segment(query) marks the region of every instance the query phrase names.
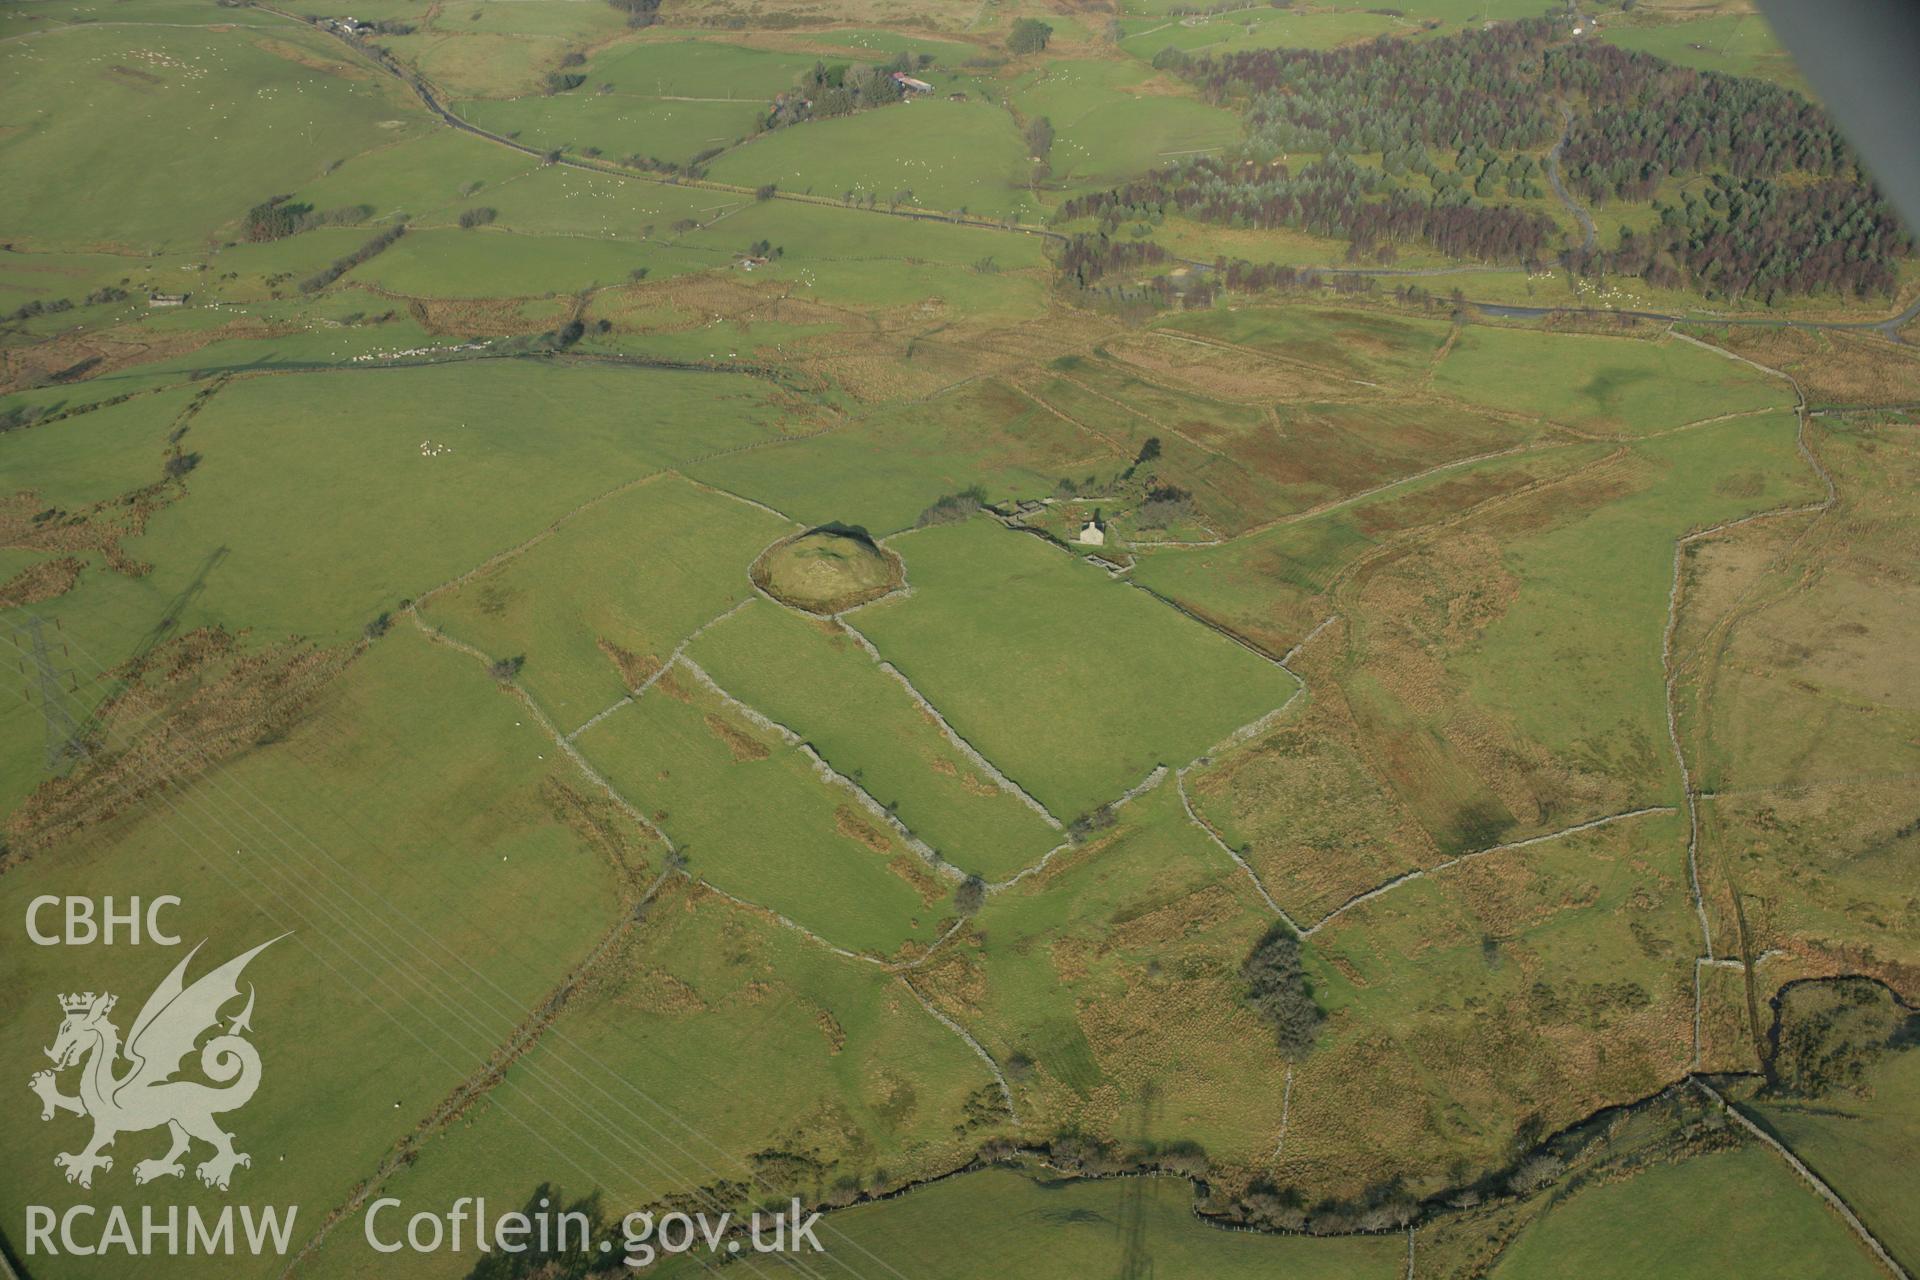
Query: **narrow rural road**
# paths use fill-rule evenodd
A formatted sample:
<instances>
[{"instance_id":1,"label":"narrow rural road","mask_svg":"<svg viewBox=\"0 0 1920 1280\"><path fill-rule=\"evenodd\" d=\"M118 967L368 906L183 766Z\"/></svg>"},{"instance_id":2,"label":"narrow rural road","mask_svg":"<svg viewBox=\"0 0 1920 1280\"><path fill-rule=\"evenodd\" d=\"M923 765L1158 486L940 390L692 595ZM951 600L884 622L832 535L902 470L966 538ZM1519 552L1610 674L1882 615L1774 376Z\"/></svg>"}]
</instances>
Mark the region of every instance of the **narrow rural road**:
<instances>
[{"instance_id":1,"label":"narrow rural road","mask_svg":"<svg viewBox=\"0 0 1920 1280\"><path fill-rule=\"evenodd\" d=\"M557 150L535 147L475 125L443 105L436 87L418 73L404 67L381 50L358 42L317 18L311 19L257 1L251 7L309 27L335 39L382 71L407 85L428 111L450 127L520 153L558 165L633 180L760 198L760 189L698 178L670 177L623 166L567 155ZM920 209L849 206L832 197L774 190L765 198L837 208L855 208L864 213L1031 235L1064 243L1069 237L1059 232L1033 225Z\"/></svg>"},{"instance_id":2,"label":"narrow rural road","mask_svg":"<svg viewBox=\"0 0 1920 1280\"><path fill-rule=\"evenodd\" d=\"M1572 110L1563 102L1559 106L1563 119L1563 131L1547 154L1546 167L1550 184L1556 196L1574 216L1585 234L1580 252L1584 255L1593 254L1597 245L1597 229L1588 210L1574 200L1564 184L1560 169L1560 158L1573 126L1574 118Z\"/></svg>"},{"instance_id":3,"label":"narrow rural road","mask_svg":"<svg viewBox=\"0 0 1920 1280\"><path fill-rule=\"evenodd\" d=\"M1898 331L1920 315L1920 296L1900 313L1879 321L1843 322L1802 321L1782 318L1693 316L1604 308L1580 309L1472 302L1474 307L1488 315L1518 319L1584 313L1605 316L1621 316L1670 323L1731 324L1880 332L1898 344L1908 342ZM543 158L555 154L475 126L443 105L434 86L378 50L351 39L323 23L255 0L251 7L326 33L385 73L406 84L427 109L448 126L526 155ZM1070 237L1050 228L924 210L847 206L830 197L775 191L771 198L909 219L1036 236L1064 245ZM671 178L561 154L552 163L618 177L670 186L682 186L758 198L757 189L703 179ZM1328 275L1413 277L1521 271L1525 268L1483 264L1464 265L1428 268L1301 267ZM1590 249L1598 238L1589 215L1566 194L1557 177L1557 142L1549 169L1555 190L1574 212L1587 232L1587 245ZM1176 258L1194 269L1210 270L1214 263Z\"/></svg>"}]
</instances>

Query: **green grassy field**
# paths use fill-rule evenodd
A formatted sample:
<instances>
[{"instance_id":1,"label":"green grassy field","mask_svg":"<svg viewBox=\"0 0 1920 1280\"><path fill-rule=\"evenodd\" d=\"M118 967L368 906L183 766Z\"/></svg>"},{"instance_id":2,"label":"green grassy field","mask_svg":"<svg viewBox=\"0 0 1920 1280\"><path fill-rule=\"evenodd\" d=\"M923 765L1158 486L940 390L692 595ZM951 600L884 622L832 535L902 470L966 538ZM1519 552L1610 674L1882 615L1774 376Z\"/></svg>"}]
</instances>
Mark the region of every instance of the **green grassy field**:
<instances>
[{"instance_id":1,"label":"green grassy field","mask_svg":"<svg viewBox=\"0 0 1920 1280\"><path fill-rule=\"evenodd\" d=\"M687 636L752 595L746 567L766 544L787 531L784 523L766 513L668 475L626 490L581 512L550 536L427 602L420 612L429 625L497 657L524 656L521 682L562 726L570 730L614 702L668 656ZM606 646L626 652L627 672Z\"/></svg>"},{"instance_id":2,"label":"green grassy field","mask_svg":"<svg viewBox=\"0 0 1920 1280\"><path fill-rule=\"evenodd\" d=\"M26 431L10 444L7 460L11 475L30 481L35 498L59 507L72 508L109 500L162 479L169 430L200 389L188 386L178 386L89 413L62 426Z\"/></svg>"},{"instance_id":3,"label":"green grassy field","mask_svg":"<svg viewBox=\"0 0 1920 1280\"><path fill-rule=\"evenodd\" d=\"M431 78L444 92L464 100L483 98L512 98L542 91L547 75L556 72L577 41L558 33L534 36L482 31L451 33L445 27L417 28L414 33L384 38L382 45Z\"/></svg>"},{"instance_id":4,"label":"green grassy field","mask_svg":"<svg viewBox=\"0 0 1920 1280\"><path fill-rule=\"evenodd\" d=\"M1541 415L1557 423L1595 433L1637 435L1721 415L1793 404L1791 390L1783 381L1686 343L1562 335L1474 326L1464 331L1435 373L1436 384L1468 400L1502 405Z\"/></svg>"},{"instance_id":5,"label":"green grassy field","mask_svg":"<svg viewBox=\"0 0 1920 1280\"><path fill-rule=\"evenodd\" d=\"M184 779L146 813L29 864L33 873L0 876L0 897L17 920L33 893L181 894L172 920L188 946L208 939L194 974L291 929L246 971L259 988L254 1024L269 1081L257 1104L229 1123L253 1164L238 1174L252 1194L302 1206L302 1222L341 1202L405 1127L396 1117L423 1115L463 1077L479 1069L528 1006L546 993L613 920L616 871L551 808L556 788L575 785L559 762L478 670L414 635L394 634L354 664L315 717L274 747L208 771L192 739L174 739L133 777L148 787L170 776ZM123 1032L148 991L184 953L149 946L94 952L11 945L6 1061L23 1082L59 1024L54 993L79 985L117 992ZM4 1194L12 1222L24 1202L63 1203L71 1193L51 1159L84 1143L81 1120L42 1124L37 1108L20 1106L5 1118L7 1141L23 1157ZM178 1203L181 1187L167 1180L134 1188L134 1161L162 1153L164 1133L124 1134L93 1192L131 1205ZM143 1260L149 1275L204 1275L204 1258ZM552 910L516 918L515 905L536 897ZM351 1055L315 1052L329 1042L355 1045ZM434 714L411 714L412 697Z\"/></svg>"},{"instance_id":6,"label":"green grassy field","mask_svg":"<svg viewBox=\"0 0 1920 1280\"><path fill-rule=\"evenodd\" d=\"M618 45L587 64L590 86L609 84L618 95L737 100L766 107L777 94L794 88L800 76L811 68L812 60L800 55L700 40L672 39L677 33L669 30L650 34L648 43Z\"/></svg>"},{"instance_id":7,"label":"green grassy field","mask_svg":"<svg viewBox=\"0 0 1920 1280\"><path fill-rule=\"evenodd\" d=\"M139 576L89 573L61 600L62 619L98 652L119 661L158 620L172 616L177 626L259 626L267 639L297 633L341 642L384 612L544 529L554 518L625 481L637 480L676 461L772 437L775 415L765 384L745 379L612 369L565 377L578 414L560 449L542 426L552 402L554 370L529 363L492 364L310 374L241 380L222 389L193 420L181 446L200 455L189 494L160 509L123 548L153 569ZM107 412L106 424L153 440L152 451L128 457L121 479L158 470L175 400L144 396ZM39 429L21 456L63 469L54 455L87 439L84 417ZM228 551L186 607L170 604L224 547ZM455 517L490 490L486 518ZM643 387L650 411L638 418L628 406ZM304 378L319 378L334 389L310 397ZM365 467L375 456L387 458L367 488Z\"/></svg>"},{"instance_id":8,"label":"green grassy field","mask_svg":"<svg viewBox=\"0 0 1920 1280\"><path fill-rule=\"evenodd\" d=\"M304 183L295 194L297 199L323 209L359 204L369 205L377 219L403 213L424 226L442 226L454 223L463 207L500 202L495 190L511 190L516 183L530 180L539 161L462 133L444 130L427 133L347 159L340 167Z\"/></svg>"},{"instance_id":9,"label":"green grassy field","mask_svg":"<svg viewBox=\"0 0 1920 1280\"><path fill-rule=\"evenodd\" d=\"M1501 1280L1567 1275L1569 1266L1588 1276L1702 1277L1733 1272L1786 1279L1811 1274L1869 1277L1884 1274L1870 1256L1856 1244L1843 1223L1812 1197L1778 1158L1754 1145L1731 1152L1699 1158L1676 1166L1654 1166L1631 1180L1584 1190L1518 1238L1494 1273ZM1712 1214L1701 1215L1701 1204L1714 1205Z\"/></svg>"},{"instance_id":10,"label":"green grassy field","mask_svg":"<svg viewBox=\"0 0 1920 1280\"><path fill-rule=\"evenodd\" d=\"M369 619L536 533L560 514L614 487L688 457L769 438L777 430L764 385L720 376L584 369L566 376L569 428L557 436L548 429L557 375L537 364L492 363L239 381L218 395L193 423L191 441L206 459L196 471L193 498L167 509L129 549L159 566L153 590L181 580L207 552L223 544L231 547L230 571L211 582L199 608L214 617L245 618L275 634L352 635ZM278 566L269 573L247 567L255 559ZM633 413L634 397L645 396L646 414Z\"/></svg>"},{"instance_id":11,"label":"green grassy field","mask_svg":"<svg viewBox=\"0 0 1920 1280\"><path fill-rule=\"evenodd\" d=\"M1754 1100L1746 1107L1827 1180L1899 1259L1910 1259L1920 1248L1920 1236L1903 1207L1911 1201L1916 1175L1913 1155L1916 1102L1920 1102L1920 1054L1895 1050L1869 1067L1861 1089L1805 1101L1787 1098Z\"/></svg>"},{"instance_id":12,"label":"green grassy field","mask_svg":"<svg viewBox=\"0 0 1920 1280\"><path fill-rule=\"evenodd\" d=\"M676 666L644 696L581 733L577 746L631 801L663 828L688 858L691 871L721 889L783 913L840 947L877 955L890 955L904 944L930 942L946 909L944 885L844 789L820 778L799 750L750 722ZM765 804L740 805L741 793L764 798Z\"/></svg>"},{"instance_id":13,"label":"green grassy field","mask_svg":"<svg viewBox=\"0 0 1920 1280\"><path fill-rule=\"evenodd\" d=\"M1685 533L1767 510L1818 501L1819 482L1794 446L1795 423L1787 415L1769 415L1715 424L1639 446L1633 496L1538 535L1517 538L1503 555L1518 580L1518 594L1503 616L1454 667L1476 699L1510 716L1522 732L1554 751L1607 760L1609 773L1634 779L1634 791L1648 800L1673 794L1663 734L1665 715L1660 674L1664 605L1671 587L1674 539Z\"/></svg>"},{"instance_id":14,"label":"green grassy field","mask_svg":"<svg viewBox=\"0 0 1920 1280\"><path fill-rule=\"evenodd\" d=\"M1833 477L1842 506L1822 517L1759 522L1703 544L1686 572L1681 616L1691 624L1680 638L1679 727L1705 786L1721 795L1703 816L1703 838L1717 883L1778 902L1762 926L1769 946L1797 945L1801 939L1850 935L1894 963L1912 962L1914 932L1897 870L1914 852L1902 785L1914 766L1916 708L1904 658L1867 652L1872 636L1896 633L1915 591L1908 560L1896 551L1908 535L1917 455L1909 433L1861 419L1827 429L1819 418L1808 443ZM1722 889L1717 921L1730 934L1736 925Z\"/></svg>"},{"instance_id":15,"label":"green grassy field","mask_svg":"<svg viewBox=\"0 0 1920 1280\"><path fill-rule=\"evenodd\" d=\"M906 825L959 867L999 880L1034 860L1062 838L1038 813L998 786L945 737L898 683L837 629L760 601L704 635L691 648L692 655L729 691L802 735L843 773L857 778L878 800L893 807Z\"/></svg>"},{"instance_id":16,"label":"green grassy field","mask_svg":"<svg viewBox=\"0 0 1920 1280\"><path fill-rule=\"evenodd\" d=\"M194 247L259 201L310 182L332 161L405 140L425 128L424 119L397 87L352 65L297 25L281 22L264 30L192 31L162 26L70 28L0 50L0 115L12 126L0 140L0 163L23 178L0 190L0 218L12 233L28 240L131 250ZM88 173L85 184L56 181L59 174Z\"/></svg>"},{"instance_id":17,"label":"green grassy field","mask_svg":"<svg viewBox=\"0 0 1920 1280\"><path fill-rule=\"evenodd\" d=\"M431 30L544 37L551 36L605 40L619 31L623 23L616 9L589 5L564 6L482 0L455 0L451 3L421 7L431 14Z\"/></svg>"},{"instance_id":18,"label":"green grassy field","mask_svg":"<svg viewBox=\"0 0 1920 1280\"><path fill-rule=\"evenodd\" d=\"M1745 630L1716 652L1707 636L1692 637L1711 665L1704 688L1696 684L1682 714L1699 742L1703 777L1715 790L1742 791L1888 780L1908 757L1916 708L1903 672L1866 659L1857 647L1864 638L1892 625L1914 590L1897 561L1879 557L1899 544L1912 505L1910 483L1919 459L1903 435L1865 426L1821 431L1810 437L1837 484L1858 496L1858 508L1845 514L1842 536L1855 545L1874 548L1877 568L1842 568L1816 552L1829 569L1804 586L1794 580L1803 567L1757 560L1768 552L1784 557L1802 527L1789 520L1729 546L1724 557L1698 564L1693 575L1703 623L1714 619L1722 580L1755 592L1765 605ZM1795 747L1786 726L1810 721L1823 723L1834 750L1812 756Z\"/></svg>"},{"instance_id":19,"label":"green grassy field","mask_svg":"<svg viewBox=\"0 0 1920 1280\"><path fill-rule=\"evenodd\" d=\"M751 135L766 106L758 97L735 100L688 100L618 92L597 93L582 87L570 95L461 103L461 113L483 127L530 146L580 152L590 148L619 159L633 154L674 164L687 164L696 154L735 145Z\"/></svg>"},{"instance_id":20,"label":"green grassy field","mask_svg":"<svg viewBox=\"0 0 1920 1280\"><path fill-rule=\"evenodd\" d=\"M1139 69L1107 61L1072 62L1063 60L1051 63L1044 74L1026 83L1014 94L1014 103L1026 117L1046 116L1051 122L1056 136L1049 157L1054 180L1070 191L1110 186L1183 155L1220 150L1240 141L1240 121L1230 112L1167 91L1163 83L1144 84L1152 78Z\"/></svg>"},{"instance_id":21,"label":"green grassy field","mask_svg":"<svg viewBox=\"0 0 1920 1280\"><path fill-rule=\"evenodd\" d=\"M1112 800L1159 765L1182 765L1243 724L1278 706L1297 686L1286 673L1148 597L1033 539L977 520L918 532L893 545L907 563L914 594L856 612L851 619L945 713L958 731L1059 816L1074 817Z\"/></svg>"},{"instance_id":22,"label":"green grassy field","mask_svg":"<svg viewBox=\"0 0 1920 1280\"><path fill-rule=\"evenodd\" d=\"M354 281L400 296L441 297L554 296L622 283L639 270L663 278L701 269L709 263L668 246L607 239L597 241L574 235L515 235L509 231L417 231L354 273ZM506 236L514 236L511 249L501 243ZM506 270L496 266L504 259L513 265Z\"/></svg>"},{"instance_id":23,"label":"green grassy field","mask_svg":"<svg viewBox=\"0 0 1920 1280\"><path fill-rule=\"evenodd\" d=\"M97 288L117 286L140 277L165 272L178 274L190 265L182 259L157 256L141 260L110 253L51 252L37 255L11 254L0 260L0 305L10 310L35 301L48 303L60 298L84 308L86 296ZM73 321L72 315L20 321L23 326L69 327ZM131 305L116 310L135 311Z\"/></svg>"},{"instance_id":24,"label":"green grassy field","mask_svg":"<svg viewBox=\"0 0 1920 1280\"><path fill-rule=\"evenodd\" d=\"M1809 92L1803 77L1760 15L1749 13L1706 17L1640 26L1608 25L1603 38L1622 48L1649 53L1679 64L1733 75L1752 76L1773 80L1804 93Z\"/></svg>"},{"instance_id":25,"label":"green grassy field","mask_svg":"<svg viewBox=\"0 0 1920 1280\"><path fill-rule=\"evenodd\" d=\"M904 415L888 411L869 413L833 434L752 454L740 454L697 465L691 471L699 477L765 501L810 524L837 521L862 526L879 537L911 527L919 514L941 497L979 484L992 499L1040 494L1049 490L1057 476L1081 474L1096 450L1103 462L1106 452L1036 406L993 386L956 389Z\"/></svg>"},{"instance_id":26,"label":"green grassy field","mask_svg":"<svg viewBox=\"0 0 1920 1280\"><path fill-rule=\"evenodd\" d=\"M131 1177L164 1135L127 1131L86 1191L53 1164L86 1130L19 1097L0 1122L16 1173L0 1191L0 1248L31 1278L585 1274L622 1261L370 1251L362 1199L398 1195L411 1211L589 1198L600 1212L818 1207L827 1258L737 1260L749 1273L1088 1276L1869 1276L1875 1264L1818 1196L1684 1082L1705 1072L1808 1162L1910 1268L1916 1068L1905 1046L1920 950L1911 780L1920 770L1914 521L1920 364L1872 325L1906 304L1920 267L1895 254L1896 295L1738 298L1451 256L1424 240L1350 247L1340 209L1280 231L1220 215L1208 188L1122 191L1111 215L1058 220L1062 205L1202 152L1237 164L1249 104L1153 59L1310 48L1335 61L1545 14L1545 0L1223 8L1133 0L1111 11L954 0L633 1L329 0L295 17L207 0L37 0L0 7L0 628L0 918L46 895L171 895L197 971L279 933L220 1022L259 1045L264 1084L223 1122L250 1157L226 1192ZM24 1246L25 1207L210 1205L298 1206L287 1256L76 1257ZM65 990L111 990L122 1029L186 948L36 947L1 931L0 1081L46 1068ZM1599 38L1691 66L1800 84L1757 16L1647 0L1598 13ZM824 69L907 56L933 93L759 133L773 99ZM1410 122L1329 97L1326 122L1370 169L1385 131L1417 126L1442 170L1460 163L1446 120ZM1220 261L1366 268L1370 274L1250 292ZM1479 84L1438 88L1470 131L1493 123ZM1650 203L1606 202L1601 236L1650 225ZM1022 18L1052 26L1045 48L1008 48ZM1607 307L1720 320L1611 323ZM1592 39L1556 17L1546 58ZM1028 153L1037 117L1054 130L1045 169ZM1499 316L1500 301L1596 313ZM1513 200L1572 228L1546 195Z\"/></svg>"},{"instance_id":27,"label":"green grassy field","mask_svg":"<svg viewBox=\"0 0 1920 1280\"><path fill-rule=\"evenodd\" d=\"M883 1165L899 1173L933 1169L954 1153L952 1126L985 1076L979 1061L885 977L867 966L837 958L721 900L671 885L601 979L580 994L531 1053L476 1112L391 1182L389 1194L429 1204L480 1192L501 1206L526 1202L540 1181L558 1183L573 1198L597 1192L612 1217L685 1187L703 1186L687 1203L710 1212L793 1193L817 1198L843 1179L866 1185ZM346 1223L313 1268L318 1275L354 1275L365 1257L358 1218ZM397 1274L457 1275L471 1259L400 1256ZM812 1152L818 1167L797 1177L770 1158L784 1148ZM852 1238L836 1224L819 1232L823 1241L842 1246Z\"/></svg>"},{"instance_id":28,"label":"green grassy field","mask_svg":"<svg viewBox=\"0 0 1920 1280\"><path fill-rule=\"evenodd\" d=\"M1210 16L1174 17L1170 15L1124 19L1122 48L1148 61L1163 49L1173 48L1191 53L1217 56L1247 50L1275 48L1332 48L1382 36L1410 32L1410 24L1373 10L1364 12L1263 10L1256 8Z\"/></svg>"},{"instance_id":29,"label":"green grassy field","mask_svg":"<svg viewBox=\"0 0 1920 1280\"><path fill-rule=\"evenodd\" d=\"M755 187L772 183L786 190L837 198L849 191L862 198L871 193L882 203L947 213L962 210L991 217L1009 214L1031 218L1038 204L1027 189L1027 152L1009 116L985 102L956 103L936 97L798 125L768 133L716 160L708 171L713 180Z\"/></svg>"},{"instance_id":30,"label":"green grassy field","mask_svg":"<svg viewBox=\"0 0 1920 1280\"><path fill-rule=\"evenodd\" d=\"M795 43L806 45L816 45L835 51L837 55L872 64L883 63L901 52L932 55L936 68L949 69L968 59L980 56L982 49L978 45L927 34L925 30L852 29L836 26ZM927 30L942 30L937 21L919 24Z\"/></svg>"}]
</instances>

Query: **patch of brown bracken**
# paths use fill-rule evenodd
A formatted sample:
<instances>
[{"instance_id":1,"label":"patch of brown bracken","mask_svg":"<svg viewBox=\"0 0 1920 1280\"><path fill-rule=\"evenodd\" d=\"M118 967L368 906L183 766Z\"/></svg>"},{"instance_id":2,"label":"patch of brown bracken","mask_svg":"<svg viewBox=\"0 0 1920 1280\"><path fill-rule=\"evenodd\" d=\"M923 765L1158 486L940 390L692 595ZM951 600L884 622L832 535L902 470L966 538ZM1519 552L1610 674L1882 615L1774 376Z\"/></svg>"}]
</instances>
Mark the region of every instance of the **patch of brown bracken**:
<instances>
[{"instance_id":1,"label":"patch of brown bracken","mask_svg":"<svg viewBox=\"0 0 1920 1280\"><path fill-rule=\"evenodd\" d=\"M641 687L661 669L661 661L653 655L637 655L605 638L597 638L598 649L613 663L620 676L624 687L630 691Z\"/></svg>"},{"instance_id":2,"label":"patch of brown bracken","mask_svg":"<svg viewBox=\"0 0 1920 1280\"><path fill-rule=\"evenodd\" d=\"M207 628L180 635L110 675L122 682L82 728L84 756L67 776L49 778L27 797L5 824L9 850L0 867L9 867L56 848L83 832L138 808L147 798L184 785L251 747L279 740L356 654L352 649L319 649L298 640L249 650L222 628Z\"/></svg>"},{"instance_id":3,"label":"patch of brown bracken","mask_svg":"<svg viewBox=\"0 0 1920 1280\"><path fill-rule=\"evenodd\" d=\"M863 845L873 852L883 854L890 852L893 847L892 839L883 829L865 820L851 806L841 805L836 808L835 821L836 829L840 835Z\"/></svg>"},{"instance_id":4,"label":"patch of brown bracken","mask_svg":"<svg viewBox=\"0 0 1920 1280\"><path fill-rule=\"evenodd\" d=\"M770 755L770 750L765 744L714 713L707 713L704 718L707 728L726 745L736 762L747 762L765 759Z\"/></svg>"},{"instance_id":5,"label":"patch of brown bracken","mask_svg":"<svg viewBox=\"0 0 1920 1280\"><path fill-rule=\"evenodd\" d=\"M75 557L67 556L34 564L22 570L0 586L0 608L11 608L37 604L63 595L75 585L84 567L84 562Z\"/></svg>"}]
</instances>

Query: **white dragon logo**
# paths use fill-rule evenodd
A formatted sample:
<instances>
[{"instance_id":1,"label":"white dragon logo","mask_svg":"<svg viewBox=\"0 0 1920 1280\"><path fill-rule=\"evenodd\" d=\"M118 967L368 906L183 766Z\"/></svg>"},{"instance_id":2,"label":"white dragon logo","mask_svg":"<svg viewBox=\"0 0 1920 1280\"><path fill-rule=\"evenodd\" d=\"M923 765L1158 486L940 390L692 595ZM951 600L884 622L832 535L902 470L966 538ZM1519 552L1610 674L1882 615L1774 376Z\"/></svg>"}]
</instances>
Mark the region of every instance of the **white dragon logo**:
<instances>
[{"instance_id":1,"label":"white dragon logo","mask_svg":"<svg viewBox=\"0 0 1920 1280\"><path fill-rule=\"evenodd\" d=\"M133 1170L136 1184L185 1173L180 1160L196 1138L213 1146L214 1154L196 1168L202 1183L226 1191L234 1168L251 1164L213 1117L247 1104L260 1084L260 1054L241 1034L249 1030L255 995L250 984L245 1008L199 1049L200 1070L220 1087L173 1078L204 1032L218 1028L221 1008L239 995L238 978L245 965L278 938L257 946L187 985L183 977L199 945L162 981L142 1007L122 1048L118 1029L108 1018L118 998L90 992L60 997L64 1017L53 1045L45 1051L55 1067L35 1073L29 1085L43 1103L43 1121L62 1111L93 1118L93 1137L81 1152L55 1155L68 1181L90 1188L95 1169L111 1171L113 1160L102 1152L122 1133L168 1126L172 1145L163 1157L138 1161ZM60 1094L55 1074L84 1061L77 1096ZM119 1074L115 1068L123 1055L130 1065Z\"/></svg>"}]
</instances>

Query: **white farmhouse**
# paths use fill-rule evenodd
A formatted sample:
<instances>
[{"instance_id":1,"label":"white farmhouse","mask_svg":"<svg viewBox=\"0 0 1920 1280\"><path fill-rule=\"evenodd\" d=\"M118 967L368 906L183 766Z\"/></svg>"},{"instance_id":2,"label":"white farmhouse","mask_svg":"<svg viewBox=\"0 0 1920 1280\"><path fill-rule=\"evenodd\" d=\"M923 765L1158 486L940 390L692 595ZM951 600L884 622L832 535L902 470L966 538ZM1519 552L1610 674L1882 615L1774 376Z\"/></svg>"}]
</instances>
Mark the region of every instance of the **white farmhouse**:
<instances>
[{"instance_id":1,"label":"white farmhouse","mask_svg":"<svg viewBox=\"0 0 1920 1280\"><path fill-rule=\"evenodd\" d=\"M1081 529L1076 538L1077 543L1090 546L1104 546L1106 539L1106 534L1104 529L1097 520L1088 520Z\"/></svg>"}]
</instances>

